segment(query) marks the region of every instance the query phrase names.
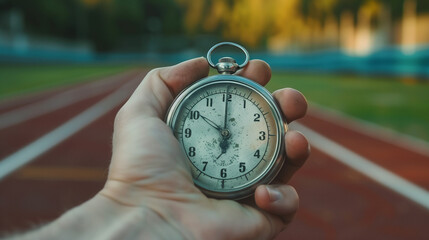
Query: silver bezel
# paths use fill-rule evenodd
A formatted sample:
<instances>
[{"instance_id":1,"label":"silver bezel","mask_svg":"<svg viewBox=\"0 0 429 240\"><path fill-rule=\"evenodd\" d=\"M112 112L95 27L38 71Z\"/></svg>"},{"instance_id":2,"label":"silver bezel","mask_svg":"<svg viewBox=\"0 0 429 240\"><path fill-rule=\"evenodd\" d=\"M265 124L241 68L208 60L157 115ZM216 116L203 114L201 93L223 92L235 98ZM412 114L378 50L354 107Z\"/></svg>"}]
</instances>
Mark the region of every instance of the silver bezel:
<instances>
[{"instance_id":1,"label":"silver bezel","mask_svg":"<svg viewBox=\"0 0 429 240\"><path fill-rule=\"evenodd\" d=\"M208 196L221 199L241 199L249 196L253 194L257 186L264 184L268 184L276 177L283 165L284 161L284 147L285 149L284 135L287 130L287 125L283 120L282 114L280 112L276 102L269 91L255 82L243 77L234 75L215 75L199 80L178 94L167 112L166 123L172 130L177 120L178 110L183 102L194 92L203 87L213 84L223 83L238 84L250 88L261 95L268 103L272 111L277 127L277 135L279 136L277 142L276 150L273 156L275 159L268 168L268 170L259 177L253 180L245 187L238 190L221 192L212 191L196 184L200 189L204 193Z\"/></svg>"}]
</instances>

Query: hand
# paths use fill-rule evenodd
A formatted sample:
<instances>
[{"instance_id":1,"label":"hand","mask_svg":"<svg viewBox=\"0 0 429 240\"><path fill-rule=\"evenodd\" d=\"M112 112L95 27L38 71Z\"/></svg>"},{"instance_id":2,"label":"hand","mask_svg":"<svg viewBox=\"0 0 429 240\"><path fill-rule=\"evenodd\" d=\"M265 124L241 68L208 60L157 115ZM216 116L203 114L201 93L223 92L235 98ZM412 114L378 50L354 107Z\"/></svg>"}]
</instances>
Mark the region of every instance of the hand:
<instances>
[{"instance_id":1,"label":"hand","mask_svg":"<svg viewBox=\"0 0 429 240\"><path fill-rule=\"evenodd\" d=\"M187 61L175 66L157 69L150 72L116 116L114 130L112 160L106 185L97 197L106 198L111 201L113 209L127 208L131 211L150 212L149 216L156 217L158 226L162 221L164 234L173 233L178 234L187 239L271 239L284 229L292 219L298 207L298 196L294 188L285 184L303 164L309 155L309 145L304 136L298 132L288 131L285 136L287 159L281 172L275 181L277 185L262 185L257 188L253 198L239 203L235 201L211 199L202 194L193 184L186 158L178 142L174 137L171 130L163 121L167 110L176 95L188 85L207 76L209 68L206 60L202 58ZM279 103L285 118L289 122L304 116L307 108L306 100L298 91L290 89L277 90L273 95ZM264 61L253 60L238 74L264 85L268 82L271 76L270 68ZM147 236L147 231L151 231L150 225L131 224L136 237ZM137 222L144 221L137 217L132 221ZM227 114L227 102L224 110Z\"/></svg>"}]
</instances>

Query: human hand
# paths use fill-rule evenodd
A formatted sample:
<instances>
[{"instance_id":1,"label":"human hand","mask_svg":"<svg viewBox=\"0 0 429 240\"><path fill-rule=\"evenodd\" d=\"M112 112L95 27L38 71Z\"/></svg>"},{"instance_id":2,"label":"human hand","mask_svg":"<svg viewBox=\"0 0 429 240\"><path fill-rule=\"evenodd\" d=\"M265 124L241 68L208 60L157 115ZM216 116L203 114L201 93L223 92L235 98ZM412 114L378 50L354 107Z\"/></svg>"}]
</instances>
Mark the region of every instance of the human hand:
<instances>
[{"instance_id":1,"label":"human hand","mask_svg":"<svg viewBox=\"0 0 429 240\"><path fill-rule=\"evenodd\" d=\"M111 200L114 207L132 209L139 211L149 211L161 221L166 229L164 233L177 233L184 238L201 239L270 239L276 236L292 219L298 207L298 196L293 187L285 185L295 172L303 165L309 154L309 145L304 136L297 131L288 131L285 137L287 158L282 170L275 181L276 185L262 185L257 188L253 199L240 202L207 198L193 183L187 163L186 157L170 129L163 120L167 111L175 96L188 85L207 76L209 68L206 59L196 58L171 67L156 69L148 73L142 82L116 116L114 131L112 160L106 185L99 195ZM304 116L307 108L306 100L298 91L290 89L277 90L273 95L278 102L288 123ZM271 76L270 68L264 61L253 60L238 74L264 85L268 82ZM134 229L136 236L146 236L148 229Z\"/></svg>"}]
</instances>

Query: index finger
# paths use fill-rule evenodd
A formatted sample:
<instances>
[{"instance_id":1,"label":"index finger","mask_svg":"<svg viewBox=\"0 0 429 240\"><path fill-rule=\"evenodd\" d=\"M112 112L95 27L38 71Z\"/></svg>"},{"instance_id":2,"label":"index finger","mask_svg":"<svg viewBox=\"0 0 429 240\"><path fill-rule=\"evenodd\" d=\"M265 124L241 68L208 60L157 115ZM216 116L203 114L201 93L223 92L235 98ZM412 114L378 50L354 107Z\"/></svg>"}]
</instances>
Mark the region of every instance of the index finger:
<instances>
[{"instance_id":1,"label":"index finger","mask_svg":"<svg viewBox=\"0 0 429 240\"><path fill-rule=\"evenodd\" d=\"M263 86L264 86L268 83L271 78L271 69L269 65L264 61L256 59L255 60L251 60L244 68L237 73L237 75L245 77L254 81L258 83Z\"/></svg>"}]
</instances>

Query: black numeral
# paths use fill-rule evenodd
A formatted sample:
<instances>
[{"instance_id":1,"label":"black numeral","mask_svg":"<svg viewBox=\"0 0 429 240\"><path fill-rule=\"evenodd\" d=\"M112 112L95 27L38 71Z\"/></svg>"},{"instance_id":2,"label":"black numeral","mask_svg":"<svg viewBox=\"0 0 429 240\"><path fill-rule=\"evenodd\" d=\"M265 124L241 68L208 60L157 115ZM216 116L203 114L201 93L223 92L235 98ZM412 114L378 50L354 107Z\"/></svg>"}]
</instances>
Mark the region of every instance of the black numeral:
<instances>
[{"instance_id":1,"label":"black numeral","mask_svg":"<svg viewBox=\"0 0 429 240\"><path fill-rule=\"evenodd\" d=\"M192 132L190 128L186 128L185 131L185 137L187 138L191 137L192 133Z\"/></svg>"},{"instance_id":2,"label":"black numeral","mask_svg":"<svg viewBox=\"0 0 429 240\"><path fill-rule=\"evenodd\" d=\"M230 102L232 99L232 95L230 94L229 93L227 97L226 94L223 94L222 102L223 101L224 103L226 99Z\"/></svg>"},{"instance_id":3,"label":"black numeral","mask_svg":"<svg viewBox=\"0 0 429 240\"><path fill-rule=\"evenodd\" d=\"M254 117L254 122L259 122L260 120L260 114L256 113L254 115L255 119Z\"/></svg>"},{"instance_id":4,"label":"black numeral","mask_svg":"<svg viewBox=\"0 0 429 240\"><path fill-rule=\"evenodd\" d=\"M266 133L264 131L260 131L259 134L260 134L259 139L260 140L265 140L266 136L265 138Z\"/></svg>"},{"instance_id":5,"label":"black numeral","mask_svg":"<svg viewBox=\"0 0 429 240\"><path fill-rule=\"evenodd\" d=\"M196 153L195 150L196 150L195 147L189 147L189 151L188 154L190 157L194 157Z\"/></svg>"},{"instance_id":6,"label":"black numeral","mask_svg":"<svg viewBox=\"0 0 429 240\"><path fill-rule=\"evenodd\" d=\"M244 98L243 103L243 108L246 108L246 100Z\"/></svg>"},{"instance_id":7,"label":"black numeral","mask_svg":"<svg viewBox=\"0 0 429 240\"><path fill-rule=\"evenodd\" d=\"M226 178L227 176L227 172L226 171L227 169L226 168L222 168L220 172L220 175L222 178Z\"/></svg>"},{"instance_id":8,"label":"black numeral","mask_svg":"<svg viewBox=\"0 0 429 240\"><path fill-rule=\"evenodd\" d=\"M195 119L195 120L199 119L200 115L199 111L190 111L190 119Z\"/></svg>"},{"instance_id":9,"label":"black numeral","mask_svg":"<svg viewBox=\"0 0 429 240\"><path fill-rule=\"evenodd\" d=\"M239 167L239 172L245 172L246 171L245 162L240 162Z\"/></svg>"},{"instance_id":10,"label":"black numeral","mask_svg":"<svg viewBox=\"0 0 429 240\"><path fill-rule=\"evenodd\" d=\"M261 151L257 150L256 151L254 154L255 157L260 158L260 152Z\"/></svg>"},{"instance_id":11,"label":"black numeral","mask_svg":"<svg viewBox=\"0 0 429 240\"><path fill-rule=\"evenodd\" d=\"M205 171L208 163L207 161L203 161L202 163L204 164L202 171Z\"/></svg>"},{"instance_id":12,"label":"black numeral","mask_svg":"<svg viewBox=\"0 0 429 240\"><path fill-rule=\"evenodd\" d=\"M213 103L213 99L211 98L206 98L206 106L208 107L212 107Z\"/></svg>"}]
</instances>

